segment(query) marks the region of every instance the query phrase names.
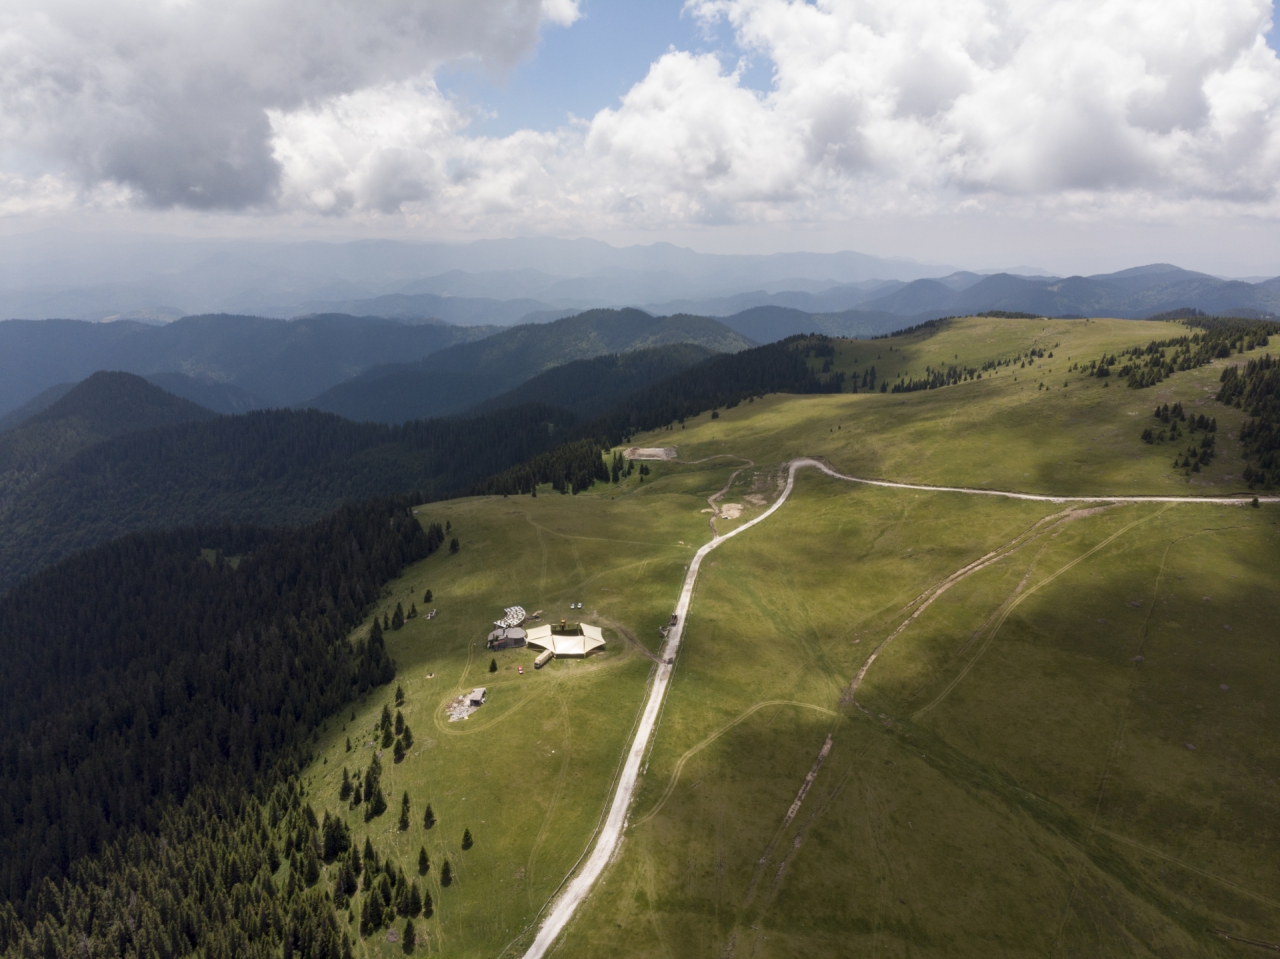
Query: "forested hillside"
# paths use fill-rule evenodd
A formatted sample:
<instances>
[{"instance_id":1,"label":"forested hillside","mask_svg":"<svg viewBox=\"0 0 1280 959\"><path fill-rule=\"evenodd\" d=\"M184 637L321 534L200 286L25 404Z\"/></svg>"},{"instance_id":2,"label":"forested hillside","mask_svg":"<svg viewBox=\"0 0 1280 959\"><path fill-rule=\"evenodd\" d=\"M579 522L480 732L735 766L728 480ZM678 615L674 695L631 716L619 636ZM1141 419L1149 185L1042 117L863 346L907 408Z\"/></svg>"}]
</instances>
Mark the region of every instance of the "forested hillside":
<instances>
[{"instance_id":1,"label":"forested hillside","mask_svg":"<svg viewBox=\"0 0 1280 959\"><path fill-rule=\"evenodd\" d=\"M551 448L575 421L569 412L533 404L463 420L433 420L393 427L355 423L317 411L271 410L133 433L87 449L21 491L0 518L0 588L75 551L139 529L228 522L296 525L310 522L343 504L381 495L419 490L436 497L464 489L483 477Z\"/></svg>"},{"instance_id":2,"label":"forested hillside","mask_svg":"<svg viewBox=\"0 0 1280 959\"><path fill-rule=\"evenodd\" d=\"M736 352L754 344L714 319L690 316L654 317L640 310L593 310L554 322L514 327L478 342L456 346L411 365L375 368L308 401L305 405L361 421L369 420L394 423L461 412L489 398L506 392L540 373L578 359L678 343L694 343L716 352Z\"/></svg>"},{"instance_id":3,"label":"forested hillside","mask_svg":"<svg viewBox=\"0 0 1280 959\"><path fill-rule=\"evenodd\" d=\"M288 778L305 754L307 734L353 698L395 675L378 632L352 643L347 636L388 578L441 545L444 531L420 526L403 499L348 507L301 531L224 526L138 534L89 550L32 578L0 600L0 646L7 666L0 675L0 893L0 945L14 955L270 955L289 954L305 940L326 945L303 954L338 956L330 902L303 890L315 882L315 829Z\"/></svg>"},{"instance_id":4,"label":"forested hillside","mask_svg":"<svg viewBox=\"0 0 1280 959\"><path fill-rule=\"evenodd\" d=\"M528 402L538 402L567 409L582 419L590 419L628 395L669 377L716 355L712 350L694 343L680 343L574 361L553 368L532 378L514 389L478 404L470 412L476 413L508 408Z\"/></svg>"},{"instance_id":5,"label":"forested hillside","mask_svg":"<svg viewBox=\"0 0 1280 959\"><path fill-rule=\"evenodd\" d=\"M595 472L588 451L684 416L772 392L810 393L840 390L840 376L812 372L826 340L797 339L711 358L619 400L608 413L590 417L536 402L464 418L417 421L395 427L349 421L317 411L264 411L130 434L84 451L24 490L0 517L0 589L74 551L135 530L217 522L307 523L341 504L374 496L416 491L428 498L455 495L477 487L499 491L527 487L533 476L574 489Z\"/></svg>"},{"instance_id":6,"label":"forested hillside","mask_svg":"<svg viewBox=\"0 0 1280 959\"><path fill-rule=\"evenodd\" d=\"M215 415L211 411L172 395L132 374L101 372L93 375L70 390L44 410L26 419L21 425L0 434L0 516L10 507L23 489L82 450L106 440L132 432L170 424L211 419Z\"/></svg>"}]
</instances>

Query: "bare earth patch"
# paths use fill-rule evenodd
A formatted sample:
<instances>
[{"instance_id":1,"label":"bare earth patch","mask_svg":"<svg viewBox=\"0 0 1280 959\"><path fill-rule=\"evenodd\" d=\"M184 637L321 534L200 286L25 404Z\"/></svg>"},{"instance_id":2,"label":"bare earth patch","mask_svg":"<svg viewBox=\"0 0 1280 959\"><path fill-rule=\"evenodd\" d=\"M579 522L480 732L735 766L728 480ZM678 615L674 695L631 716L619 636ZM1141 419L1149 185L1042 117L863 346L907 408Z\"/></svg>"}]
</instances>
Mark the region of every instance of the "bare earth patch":
<instances>
[{"instance_id":1,"label":"bare earth patch","mask_svg":"<svg viewBox=\"0 0 1280 959\"><path fill-rule=\"evenodd\" d=\"M677 456L676 448L650 448L632 447L625 450L623 456L629 460L658 460L662 461L675 460Z\"/></svg>"},{"instance_id":2,"label":"bare earth patch","mask_svg":"<svg viewBox=\"0 0 1280 959\"><path fill-rule=\"evenodd\" d=\"M719 512L720 517L726 519L730 520L739 518L742 514L744 508L742 504L731 503L721 505Z\"/></svg>"},{"instance_id":3,"label":"bare earth patch","mask_svg":"<svg viewBox=\"0 0 1280 959\"><path fill-rule=\"evenodd\" d=\"M461 695L450 702L446 708L449 715L449 721L453 722L466 719L480 707L470 705L468 695Z\"/></svg>"}]
</instances>

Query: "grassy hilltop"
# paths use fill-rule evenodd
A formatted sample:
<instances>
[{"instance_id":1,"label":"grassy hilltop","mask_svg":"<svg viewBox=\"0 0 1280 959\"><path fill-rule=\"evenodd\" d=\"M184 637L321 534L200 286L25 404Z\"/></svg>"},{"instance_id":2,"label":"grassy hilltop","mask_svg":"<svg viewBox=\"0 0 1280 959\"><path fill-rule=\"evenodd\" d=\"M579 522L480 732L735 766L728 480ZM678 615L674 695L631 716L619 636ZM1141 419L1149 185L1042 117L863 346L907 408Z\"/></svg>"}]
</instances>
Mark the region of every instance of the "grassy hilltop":
<instances>
[{"instance_id":1,"label":"grassy hilltop","mask_svg":"<svg viewBox=\"0 0 1280 959\"><path fill-rule=\"evenodd\" d=\"M807 470L780 511L707 557L693 598L684 645L619 854L553 951L556 956L1234 956L1254 947L1225 938L1280 943L1279 736L1270 692L1280 671L1277 506L1055 504L851 485ZM857 477L1058 494L1219 494L1246 491L1237 439L1242 414L1212 400L1224 359L1141 390L1067 369L1187 328L1140 322L970 319L879 341L836 341L834 355L810 360L858 382L871 365L891 384L954 364L983 374L935 391L766 397L636 438L637 445L676 446L683 461L581 495L470 499L431 506L432 521L451 521L464 546L413 566L380 600L379 617L433 589L440 616L389 634L416 746L401 765L383 756L387 812L369 822L336 798L342 770L368 767L378 715L395 690L381 690L330 730L305 778L315 811L344 815L358 846L368 837L415 878L419 847L428 849L434 917L416 921L422 954L517 956L532 938L527 929L590 842L645 693L653 652L693 550L708 540L706 503L741 462L686 463L723 453L753 460L723 496L741 515L717 521L721 533L757 514L779 495L786 460L809 454ZM608 625L606 655L533 672L531 651L499 653L496 675L482 646L488 622L513 602L558 619L579 598L588 620ZM1156 405L1177 403L1218 420L1217 456L1197 474L1171 464L1184 443L1143 443ZM487 684L491 702L466 721L449 724L442 709L460 691ZM357 942L357 955L402 955L383 930ZM411 828L396 828L402 791L411 794ZM438 872L447 857L458 881L441 889ZM428 800L440 821L427 831L420 820ZM789 812L809 774L813 782L795 814ZM473 831L475 848L460 850L463 828Z\"/></svg>"}]
</instances>

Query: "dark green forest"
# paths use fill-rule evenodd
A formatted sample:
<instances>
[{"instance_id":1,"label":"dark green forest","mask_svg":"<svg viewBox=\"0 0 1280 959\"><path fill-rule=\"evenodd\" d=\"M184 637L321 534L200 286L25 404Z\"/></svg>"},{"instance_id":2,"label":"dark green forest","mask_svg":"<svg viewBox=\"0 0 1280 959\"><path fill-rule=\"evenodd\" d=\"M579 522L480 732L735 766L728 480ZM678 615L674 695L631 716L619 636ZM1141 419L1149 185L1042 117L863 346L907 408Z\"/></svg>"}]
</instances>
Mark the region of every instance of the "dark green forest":
<instances>
[{"instance_id":1,"label":"dark green forest","mask_svg":"<svg viewBox=\"0 0 1280 959\"><path fill-rule=\"evenodd\" d=\"M396 673L378 631L353 643L348 637L386 580L444 543L440 526L421 527L403 498L348 506L303 529L221 526L135 534L86 551L30 578L0 599L0 646L8 666L0 677L0 889L0 943L16 954L70 955L60 947L48 952L49 937L77 948L87 938L92 955L246 954L212 947L235 933L219 920L230 905L264 956L304 926L336 949L330 903L304 892L312 833L270 833L299 809L292 774L305 759L308 736L327 716ZM302 866L283 884L272 880L283 860L302 854Z\"/></svg>"},{"instance_id":2,"label":"dark green forest","mask_svg":"<svg viewBox=\"0 0 1280 959\"><path fill-rule=\"evenodd\" d=\"M1269 489L1280 485L1280 362L1269 354L1259 359L1250 361L1243 367L1231 365L1223 371L1217 397L1219 401L1243 410L1251 417L1242 427L1240 435L1247 464L1242 477L1252 486L1260 485Z\"/></svg>"}]
</instances>

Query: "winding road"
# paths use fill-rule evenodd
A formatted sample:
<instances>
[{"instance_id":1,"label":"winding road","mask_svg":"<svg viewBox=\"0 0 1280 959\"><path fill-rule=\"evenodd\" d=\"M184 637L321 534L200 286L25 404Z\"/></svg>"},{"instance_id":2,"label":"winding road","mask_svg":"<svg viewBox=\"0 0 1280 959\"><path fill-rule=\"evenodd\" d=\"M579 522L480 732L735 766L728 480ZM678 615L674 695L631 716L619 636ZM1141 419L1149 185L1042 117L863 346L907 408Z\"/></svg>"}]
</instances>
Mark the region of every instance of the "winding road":
<instances>
[{"instance_id":1,"label":"winding road","mask_svg":"<svg viewBox=\"0 0 1280 959\"><path fill-rule=\"evenodd\" d=\"M687 571L675 611L677 622L668 634L658 669L622 771L606 821L600 831L591 854L551 907L524 959L543 959L603 872L619 845L644 756L673 672L696 579L703 559L718 546L771 517L790 497L798 469L812 467L833 478L869 486L932 492L948 492L1052 503L1193 503L1248 506L1252 497L1096 496L1055 496L976 488L935 486L859 478L842 474L816 459L805 457L790 461L787 482L779 498L759 516L723 535L717 534L697 551ZM1280 496L1258 497L1259 503L1278 503Z\"/></svg>"}]
</instances>

